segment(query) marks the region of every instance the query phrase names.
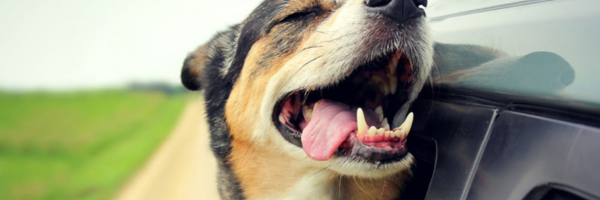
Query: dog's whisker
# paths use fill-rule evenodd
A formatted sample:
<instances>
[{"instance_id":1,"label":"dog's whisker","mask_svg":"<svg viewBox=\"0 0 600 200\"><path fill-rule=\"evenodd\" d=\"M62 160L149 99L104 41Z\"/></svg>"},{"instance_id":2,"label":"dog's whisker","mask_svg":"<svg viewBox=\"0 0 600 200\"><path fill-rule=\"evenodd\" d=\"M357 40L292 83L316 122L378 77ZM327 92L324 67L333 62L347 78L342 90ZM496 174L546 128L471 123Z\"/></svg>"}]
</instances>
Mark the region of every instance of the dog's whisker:
<instances>
[{"instance_id":1,"label":"dog's whisker","mask_svg":"<svg viewBox=\"0 0 600 200\"><path fill-rule=\"evenodd\" d=\"M332 165L329 165L325 167L316 172L310 176L309 177L309 178L317 174L330 167Z\"/></svg>"},{"instance_id":2,"label":"dog's whisker","mask_svg":"<svg viewBox=\"0 0 600 200\"><path fill-rule=\"evenodd\" d=\"M252 144L256 141L254 140L250 142L247 148L242 157L242 160L245 160L247 154L250 149L253 145Z\"/></svg>"},{"instance_id":3,"label":"dog's whisker","mask_svg":"<svg viewBox=\"0 0 600 200\"><path fill-rule=\"evenodd\" d=\"M356 185L360 190L366 194L368 194L368 193L365 189L361 187L361 183L360 185L356 179L356 176L352 176L354 180L354 181L356 184Z\"/></svg>"},{"instance_id":4,"label":"dog's whisker","mask_svg":"<svg viewBox=\"0 0 600 200\"><path fill-rule=\"evenodd\" d=\"M312 62L318 59L323 57L323 55L319 55L321 56L318 56L306 62L306 63L302 65L302 68L306 66ZM298 70L299 71L302 69Z\"/></svg>"},{"instance_id":5,"label":"dog's whisker","mask_svg":"<svg viewBox=\"0 0 600 200\"><path fill-rule=\"evenodd\" d=\"M380 194L380 199L383 199L383 193L384 193L387 181L387 179L384 179L383 184L382 190Z\"/></svg>"},{"instance_id":6,"label":"dog's whisker","mask_svg":"<svg viewBox=\"0 0 600 200\"><path fill-rule=\"evenodd\" d=\"M331 33L323 31L317 30L316 30L313 32L324 34L329 34Z\"/></svg>"},{"instance_id":7,"label":"dog's whisker","mask_svg":"<svg viewBox=\"0 0 600 200\"><path fill-rule=\"evenodd\" d=\"M338 191L339 196L342 197L342 193L341 189L342 185L342 180L343 176L339 176Z\"/></svg>"},{"instance_id":8,"label":"dog's whisker","mask_svg":"<svg viewBox=\"0 0 600 200\"><path fill-rule=\"evenodd\" d=\"M371 184L371 186L375 187L374 182L373 184L373 180L370 176L369 179L369 180ZM371 170L370 172L369 170L369 174L372 174Z\"/></svg>"},{"instance_id":9,"label":"dog's whisker","mask_svg":"<svg viewBox=\"0 0 600 200\"><path fill-rule=\"evenodd\" d=\"M318 59L323 57L323 55L319 55L321 56L318 56L310 60L306 63L302 65L299 69L294 72L293 76L295 76L297 74L306 66L311 62L312 62ZM284 89L290 82L289 80L286 80L286 81L283 85Z\"/></svg>"},{"instance_id":10,"label":"dog's whisker","mask_svg":"<svg viewBox=\"0 0 600 200\"><path fill-rule=\"evenodd\" d=\"M316 45L310 45L312 46L305 47L301 49L297 52L296 52L294 56L297 55L306 50L316 48L320 48L323 46L318 45L314 44Z\"/></svg>"},{"instance_id":11,"label":"dog's whisker","mask_svg":"<svg viewBox=\"0 0 600 200\"><path fill-rule=\"evenodd\" d=\"M248 159L246 160L247 162L251 161L254 156L256 152L256 151L260 145L258 142L257 145L254 145L254 149L252 153Z\"/></svg>"},{"instance_id":12,"label":"dog's whisker","mask_svg":"<svg viewBox=\"0 0 600 200\"><path fill-rule=\"evenodd\" d=\"M348 35L341 35L343 36L339 36L339 37L328 40L315 43L316 44L323 44L332 42L340 40Z\"/></svg>"}]
</instances>

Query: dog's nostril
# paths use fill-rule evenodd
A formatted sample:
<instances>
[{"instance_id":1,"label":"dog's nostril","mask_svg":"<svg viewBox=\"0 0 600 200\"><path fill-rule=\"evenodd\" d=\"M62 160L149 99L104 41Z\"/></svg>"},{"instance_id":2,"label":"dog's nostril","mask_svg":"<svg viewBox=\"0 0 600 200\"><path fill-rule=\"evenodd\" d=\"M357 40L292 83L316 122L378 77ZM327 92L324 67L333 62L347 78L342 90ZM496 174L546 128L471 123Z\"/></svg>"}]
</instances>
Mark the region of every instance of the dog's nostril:
<instances>
[{"instance_id":1,"label":"dog's nostril","mask_svg":"<svg viewBox=\"0 0 600 200\"><path fill-rule=\"evenodd\" d=\"M387 4L392 1L390 0L365 0L365 4L370 7L378 7L387 5Z\"/></svg>"},{"instance_id":2,"label":"dog's nostril","mask_svg":"<svg viewBox=\"0 0 600 200\"><path fill-rule=\"evenodd\" d=\"M426 0L415 0L413 1L418 8L420 6L427 7L427 5L428 1Z\"/></svg>"}]
</instances>

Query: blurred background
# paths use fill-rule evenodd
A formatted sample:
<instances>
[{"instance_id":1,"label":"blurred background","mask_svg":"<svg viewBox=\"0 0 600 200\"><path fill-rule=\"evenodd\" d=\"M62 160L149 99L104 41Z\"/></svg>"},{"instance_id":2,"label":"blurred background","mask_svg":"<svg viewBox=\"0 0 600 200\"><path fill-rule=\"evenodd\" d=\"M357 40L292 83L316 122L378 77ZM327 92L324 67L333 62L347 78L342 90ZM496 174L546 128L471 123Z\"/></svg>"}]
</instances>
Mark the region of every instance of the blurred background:
<instances>
[{"instance_id":1,"label":"blurred background","mask_svg":"<svg viewBox=\"0 0 600 200\"><path fill-rule=\"evenodd\" d=\"M200 168L206 165L215 167L206 143L208 135L199 133L206 128L201 123L201 107L198 93L189 93L180 85L179 74L183 61L187 54L206 41L217 31L242 21L261 0L176 0L172 1L108 0L99 1L81 0L57 0L53 1L29 0L12 1L0 0L0 199L147 199L151 196L156 199L185 199L165 190L182 190L181 183L197 187L199 183L190 183L183 179L214 180L214 172ZM203 194L202 188L190 188ZM207 186L213 191L215 186Z\"/></svg>"}]
</instances>

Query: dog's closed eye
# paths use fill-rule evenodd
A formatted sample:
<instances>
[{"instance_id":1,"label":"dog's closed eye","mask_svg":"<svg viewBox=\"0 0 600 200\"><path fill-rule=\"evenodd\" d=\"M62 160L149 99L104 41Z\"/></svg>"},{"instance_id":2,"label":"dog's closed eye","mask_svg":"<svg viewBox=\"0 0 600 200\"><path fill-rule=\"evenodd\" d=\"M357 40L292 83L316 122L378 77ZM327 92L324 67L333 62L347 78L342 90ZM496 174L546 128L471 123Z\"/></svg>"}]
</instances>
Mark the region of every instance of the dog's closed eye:
<instances>
[{"instance_id":1,"label":"dog's closed eye","mask_svg":"<svg viewBox=\"0 0 600 200\"><path fill-rule=\"evenodd\" d=\"M288 23L292 23L302 21L308 20L312 19L322 13L322 9L319 7L313 7L313 8L306 10L293 13L276 22L276 24Z\"/></svg>"}]
</instances>

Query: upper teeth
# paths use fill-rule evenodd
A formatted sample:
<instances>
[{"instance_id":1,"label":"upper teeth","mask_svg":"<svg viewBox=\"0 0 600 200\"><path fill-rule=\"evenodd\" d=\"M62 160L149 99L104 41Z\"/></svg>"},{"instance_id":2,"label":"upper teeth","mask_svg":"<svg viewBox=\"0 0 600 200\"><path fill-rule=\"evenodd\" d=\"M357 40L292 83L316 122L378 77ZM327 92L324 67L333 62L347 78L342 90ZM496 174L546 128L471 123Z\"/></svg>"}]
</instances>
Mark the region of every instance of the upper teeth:
<instances>
[{"instance_id":1,"label":"upper teeth","mask_svg":"<svg viewBox=\"0 0 600 200\"><path fill-rule=\"evenodd\" d=\"M398 63L402 55L402 52L399 51L395 53L391 59L391 61L388 65L389 73L391 75L395 73L397 66Z\"/></svg>"},{"instance_id":2,"label":"upper teeth","mask_svg":"<svg viewBox=\"0 0 600 200\"><path fill-rule=\"evenodd\" d=\"M406 137L410 131L412 127L412 124L414 119L414 115L412 112L408 114L404 122L398 127L393 130L398 131L400 131L400 135L402 138L406 138Z\"/></svg>"},{"instance_id":3,"label":"upper teeth","mask_svg":"<svg viewBox=\"0 0 600 200\"><path fill-rule=\"evenodd\" d=\"M313 110L314 109L312 109L308 106L304 105L303 107L304 119L305 117L306 121L310 121L311 117L312 119Z\"/></svg>"},{"instance_id":4,"label":"upper teeth","mask_svg":"<svg viewBox=\"0 0 600 200\"><path fill-rule=\"evenodd\" d=\"M408 114L403 124L392 130L390 130L389 124L387 118L384 118L379 129L374 126L369 127L366 121L363 110L359 107L357 110L357 135L359 138L363 136L366 130L368 137L372 138L376 135L389 136L394 137L398 137L402 139L406 138L412 126L414 115L412 112ZM380 107L379 107L374 111L377 113Z\"/></svg>"},{"instance_id":5,"label":"upper teeth","mask_svg":"<svg viewBox=\"0 0 600 200\"><path fill-rule=\"evenodd\" d=\"M384 117L384 115L383 111L382 106L378 106L375 110L375 112L378 116L380 121L382 121Z\"/></svg>"},{"instance_id":6,"label":"upper teeth","mask_svg":"<svg viewBox=\"0 0 600 200\"><path fill-rule=\"evenodd\" d=\"M313 107L314 108L310 108L310 107L306 105L302 106L304 117L304 118L306 121L307 122L311 120L313 112L315 111L313 110L316 110L318 103L315 103Z\"/></svg>"},{"instance_id":7,"label":"upper teeth","mask_svg":"<svg viewBox=\"0 0 600 200\"><path fill-rule=\"evenodd\" d=\"M391 77L390 78L390 91L392 95L395 94L397 87L397 77L395 76Z\"/></svg>"},{"instance_id":8,"label":"upper teeth","mask_svg":"<svg viewBox=\"0 0 600 200\"><path fill-rule=\"evenodd\" d=\"M381 125L383 129L384 128L388 130L390 129L390 126L388 122L387 118L383 118L385 119L383 120Z\"/></svg>"},{"instance_id":9,"label":"upper teeth","mask_svg":"<svg viewBox=\"0 0 600 200\"><path fill-rule=\"evenodd\" d=\"M364 133L368 126L366 122L363 110L360 108L358 108L357 111L357 118L358 136L362 136Z\"/></svg>"}]
</instances>

